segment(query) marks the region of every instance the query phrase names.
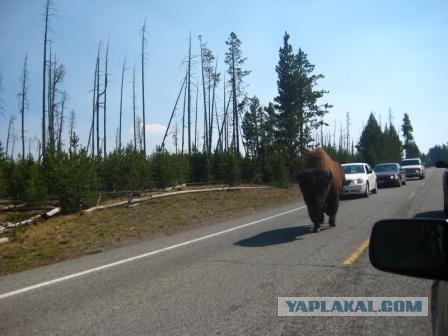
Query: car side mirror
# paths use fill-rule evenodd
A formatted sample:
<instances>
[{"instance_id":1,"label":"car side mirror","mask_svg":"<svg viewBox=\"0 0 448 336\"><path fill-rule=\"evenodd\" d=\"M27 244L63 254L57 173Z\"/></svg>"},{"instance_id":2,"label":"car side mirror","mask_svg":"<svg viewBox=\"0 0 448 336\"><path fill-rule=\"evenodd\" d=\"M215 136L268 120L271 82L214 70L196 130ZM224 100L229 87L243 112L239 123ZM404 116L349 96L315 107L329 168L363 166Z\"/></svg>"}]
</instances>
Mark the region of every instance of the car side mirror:
<instances>
[{"instance_id":1,"label":"car side mirror","mask_svg":"<svg viewBox=\"0 0 448 336\"><path fill-rule=\"evenodd\" d=\"M435 165L438 168L448 168L448 164L444 161L437 161Z\"/></svg>"},{"instance_id":2,"label":"car side mirror","mask_svg":"<svg viewBox=\"0 0 448 336\"><path fill-rule=\"evenodd\" d=\"M440 219L398 219L394 220L383 220L375 223L372 230L369 247L369 256L371 264L377 269L388 272L412 276L436 280L448 280L448 220Z\"/></svg>"}]
</instances>

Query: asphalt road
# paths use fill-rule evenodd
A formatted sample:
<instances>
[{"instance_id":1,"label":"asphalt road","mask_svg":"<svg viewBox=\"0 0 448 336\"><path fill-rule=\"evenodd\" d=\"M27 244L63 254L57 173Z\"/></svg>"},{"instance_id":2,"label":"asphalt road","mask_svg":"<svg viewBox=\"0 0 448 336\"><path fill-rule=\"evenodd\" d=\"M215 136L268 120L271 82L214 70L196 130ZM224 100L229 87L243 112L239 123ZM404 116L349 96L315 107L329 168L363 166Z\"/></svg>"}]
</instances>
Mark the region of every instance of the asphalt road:
<instances>
[{"instance_id":1,"label":"asphalt road","mask_svg":"<svg viewBox=\"0 0 448 336\"><path fill-rule=\"evenodd\" d=\"M342 264L370 235L371 228L375 221L385 218L410 218L416 216L442 217L441 170L428 169L426 180L415 180L400 188L380 189L378 194L365 199L348 199L341 202L336 229L325 224L319 235L311 233L311 223L303 204L299 202L228 222L212 225L90 256L0 278L0 335L322 335L431 335L430 317L277 317L277 297L282 296L425 296L429 297L431 281L389 274L375 270L368 261L368 252L364 251L350 266Z\"/></svg>"}]
</instances>

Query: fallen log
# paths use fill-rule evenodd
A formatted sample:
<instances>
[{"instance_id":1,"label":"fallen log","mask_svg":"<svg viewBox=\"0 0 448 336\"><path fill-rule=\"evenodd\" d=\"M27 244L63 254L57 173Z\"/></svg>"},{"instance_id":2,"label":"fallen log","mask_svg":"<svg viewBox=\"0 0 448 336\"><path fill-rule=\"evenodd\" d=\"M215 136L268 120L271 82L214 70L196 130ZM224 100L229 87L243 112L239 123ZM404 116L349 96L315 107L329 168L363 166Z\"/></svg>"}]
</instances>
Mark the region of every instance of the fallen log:
<instances>
[{"instance_id":1,"label":"fallen log","mask_svg":"<svg viewBox=\"0 0 448 336\"><path fill-rule=\"evenodd\" d=\"M177 185L169 187L164 189L164 191L179 190L186 187L186 186L185 182L184 184Z\"/></svg>"},{"instance_id":2,"label":"fallen log","mask_svg":"<svg viewBox=\"0 0 448 336\"><path fill-rule=\"evenodd\" d=\"M0 208L0 211L6 211L14 209L19 209L27 206L27 204L25 203L20 203L22 204L12 205L2 208Z\"/></svg>"},{"instance_id":3,"label":"fallen log","mask_svg":"<svg viewBox=\"0 0 448 336\"><path fill-rule=\"evenodd\" d=\"M203 189L187 190L164 193L151 195L146 197L131 199L130 200L101 206L97 206L81 211L82 214L88 214L100 210L123 206L130 207L134 204L143 202L158 198L167 197L183 194L204 192L219 191L233 190L256 189L270 189L270 186L249 186L247 187L229 187L213 188Z\"/></svg>"},{"instance_id":4,"label":"fallen log","mask_svg":"<svg viewBox=\"0 0 448 336\"><path fill-rule=\"evenodd\" d=\"M49 218L57 214L61 211L61 208L59 207L57 207L47 212L42 215L45 219Z\"/></svg>"},{"instance_id":5,"label":"fallen log","mask_svg":"<svg viewBox=\"0 0 448 336\"><path fill-rule=\"evenodd\" d=\"M1 229L0 227L0 233L6 232L10 230L11 229L16 228L22 226L28 225L41 220L47 219L55 215L61 211L61 207L57 207L47 212L40 214L34 216L26 220L15 223L5 223Z\"/></svg>"}]
</instances>

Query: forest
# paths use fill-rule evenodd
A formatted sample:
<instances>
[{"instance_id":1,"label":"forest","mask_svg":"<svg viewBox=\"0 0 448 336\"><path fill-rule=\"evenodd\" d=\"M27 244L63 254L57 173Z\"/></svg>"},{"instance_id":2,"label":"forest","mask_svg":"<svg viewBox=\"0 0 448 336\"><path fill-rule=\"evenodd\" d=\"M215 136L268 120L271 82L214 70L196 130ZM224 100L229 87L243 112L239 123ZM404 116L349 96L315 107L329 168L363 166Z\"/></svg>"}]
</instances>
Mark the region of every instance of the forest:
<instances>
[{"instance_id":1,"label":"forest","mask_svg":"<svg viewBox=\"0 0 448 336\"><path fill-rule=\"evenodd\" d=\"M77 125L90 129L88 140L83 144L76 132L76 112L66 112L67 93L63 87L65 67L55 56L54 46L48 36L51 26L52 2L47 0L45 4L42 74L41 134L35 150L31 148L31 141L25 137L28 81L28 55L24 58L20 89L18 113L11 114L5 141L0 141L0 197L9 197L16 203L41 204L55 199L65 212L77 211L95 204L101 192L122 191L135 191L186 183L221 182L231 185L243 183L268 184L283 187L295 182L295 177L302 167L303 157L311 148L322 147L338 162L365 161L372 165L382 162L399 162L402 157L421 157L429 163L447 155L447 145L436 146L426 155L421 153L413 138L413 130L409 115L405 113L399 131L393 123L391 110L388 121L383 124L372 111L358 140L354 138L350 129L350 112L331 133L326 120L333 106L323 100L328 91L319 88L319 81L324 75L315 73L315 67L301 48L294 50L288 32L284 33L276 67L278 95L264 107L257 96L248 97L246 78L251 72L246 66L242 42L232 31L225 42L227 49L224 61L225 71L219 74L217 57L207 46L203 36L198 35L199 55L193 55L190 34L188 53L183 64L185 71L171 115L166 117L168 124L162 141L152 153L148 151L146 128L145 74L147 39L147 22L141 26L139 62L130 69L124 58L121 74L121 91L118 128L114 129L107 120L111 109L108 104L109 64L109 42L99 42L92 81L91 118L87 125ZM133 123L133 139L128 144L122 141L122 122L124 115L122 106L124 77L131 70L132 79ZM199 63L199 75L195 81L192 74L193 61ZM111 131L115 136L115 142L111 144L105 141ZM137 85L141 87L141 98L136 95ZM136 114L137 99L141 107L140 114ZM0 105L3 84L0 76ZM140 79L136 74L136 65L140 68ZM218 106L218 93L221 98L222 106ZM180 121L175 118L179 110L181 115ZM173 147L166 145L172 138Z\"/></svg>"}]
</instances>

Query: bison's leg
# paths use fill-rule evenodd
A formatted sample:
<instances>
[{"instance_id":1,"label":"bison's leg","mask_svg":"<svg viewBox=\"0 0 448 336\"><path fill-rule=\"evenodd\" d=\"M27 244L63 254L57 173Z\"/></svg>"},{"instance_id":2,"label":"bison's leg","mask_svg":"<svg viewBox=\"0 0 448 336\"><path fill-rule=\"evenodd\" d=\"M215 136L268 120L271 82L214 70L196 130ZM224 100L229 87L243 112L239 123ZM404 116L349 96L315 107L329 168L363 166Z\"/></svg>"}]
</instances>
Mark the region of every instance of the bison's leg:
<instances>
[{"instance_id":1,"label":"bison's leg","mask_svg":"<svg viewBox=\"0 0 448 336\"><path fill-rule=\"evenodd\" d=\"M329 224L332 228L336 226L336 214L338 210L339 202L339 194L336 192L331 192L330 190L330 193L327 199L326 208L326 213L328 214L329 218Z\"/></svg>"},{"instance_id":2,"label":"bison's leg","mask_svg":"<svg viewBox=\"0 0 448 336\"><path fill-rule=\"evenodd\" d=\"M323 222L324 218L324 215L322 207L316 206L308 206L308 212L311 219L314 225L313 231L315 232L319 232L320 230L320 226Z\"/></svg>"}]
</instances>

